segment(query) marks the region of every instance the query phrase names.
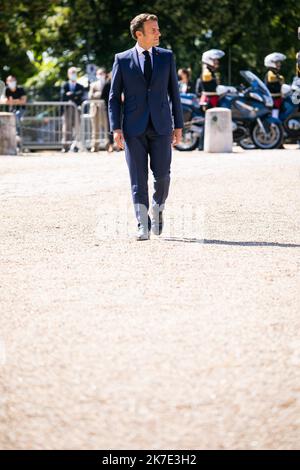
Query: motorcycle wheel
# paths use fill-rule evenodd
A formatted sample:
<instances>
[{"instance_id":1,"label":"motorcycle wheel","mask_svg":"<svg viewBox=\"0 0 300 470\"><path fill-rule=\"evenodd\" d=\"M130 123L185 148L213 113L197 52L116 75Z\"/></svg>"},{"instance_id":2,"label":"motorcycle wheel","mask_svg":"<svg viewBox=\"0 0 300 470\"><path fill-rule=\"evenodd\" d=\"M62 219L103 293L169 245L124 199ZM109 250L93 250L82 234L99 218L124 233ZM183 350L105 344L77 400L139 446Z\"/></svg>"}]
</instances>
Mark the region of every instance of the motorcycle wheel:
<instances>
[{"instance_id":1,"label":"motorcycle wheel","mask_svg":"<svg viewBox=\"0 0 300 470\"><path fill-rule=\"evenodd\" d=\"M264 134L260 127L258 123L255 124L252 130L251 136L254 143L259 149L273 149L278 148L282 145L284 136L283 130L282 126L276 123L267 123L263 120L263 124L265 128L269 128L267 134Z\"/></svg>"},{"instance_id":2,"label":"motorcycle wheel","mask_svg":"<svg viewBox=\"0 0 300 470\"><path fill-rule=\"evenodd\" d=\"M251 137L247 137L245 138L240 140L238 143L239 146L246 150L253 150L257 148L257 147L254 143Z\"/></svg>"},{"instance_id":3,"label":"motorcycle wheel","mask_svg":"<svg viewBox=\"0 0 300 470\"><path fill-rule=\"evenodd\" d=\"M190 130L191 129L187 127L183 129L182 135L182 139L181 143L175 146L174 148L180 151L191 151L197 148L199 140L199 138L196 133Z\"/></svg>"}]
</instances>

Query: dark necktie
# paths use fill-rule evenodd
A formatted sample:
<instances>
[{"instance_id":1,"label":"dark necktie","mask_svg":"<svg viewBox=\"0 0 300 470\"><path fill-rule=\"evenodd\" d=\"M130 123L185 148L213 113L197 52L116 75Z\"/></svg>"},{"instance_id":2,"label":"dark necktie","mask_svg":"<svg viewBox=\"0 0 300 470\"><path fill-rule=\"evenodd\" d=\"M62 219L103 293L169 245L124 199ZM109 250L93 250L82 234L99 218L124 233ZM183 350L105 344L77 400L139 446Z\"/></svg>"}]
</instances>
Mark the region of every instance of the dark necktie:
<instances>
[{"instance_id":1,"label":"dark necktie","mask_svg":"<svg viewBox=\"0 0 300 470\"><path fill-rule=\"evenodd\" d=\"M145 57L144 68L144 75L147 83L149 86L151 78L152 74L152 67L150 54L148 50L144 50L143 53Z\"/></svg>"}]
</instances>

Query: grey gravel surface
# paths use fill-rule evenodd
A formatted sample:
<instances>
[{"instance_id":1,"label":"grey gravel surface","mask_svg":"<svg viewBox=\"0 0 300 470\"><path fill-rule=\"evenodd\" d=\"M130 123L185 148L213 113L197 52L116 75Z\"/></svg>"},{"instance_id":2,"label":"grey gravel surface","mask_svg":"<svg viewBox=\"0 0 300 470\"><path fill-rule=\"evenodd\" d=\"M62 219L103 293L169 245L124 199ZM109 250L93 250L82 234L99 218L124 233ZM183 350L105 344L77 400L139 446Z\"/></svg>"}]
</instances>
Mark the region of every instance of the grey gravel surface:
<instances>
[{"instance_id":1,"label":"grey gravel surface","mask_svg":"<svg viewBox=\"0 0 300 470\"><path fill-rule=\"evenodd\" d=\"M5 449L298 449L300 444L300 150L292 148L286 150L245 152L237 148L233 154L211 155L197 152L173 154L171 189L165 213L166 230L161 237L152 236L150 241L136 242L132 237L135 228L130 198L127 168L123 152L112 154L32 154L16 157L0 157L1 246L0 251L0 448Z\"/></svg>"}]
</instances>

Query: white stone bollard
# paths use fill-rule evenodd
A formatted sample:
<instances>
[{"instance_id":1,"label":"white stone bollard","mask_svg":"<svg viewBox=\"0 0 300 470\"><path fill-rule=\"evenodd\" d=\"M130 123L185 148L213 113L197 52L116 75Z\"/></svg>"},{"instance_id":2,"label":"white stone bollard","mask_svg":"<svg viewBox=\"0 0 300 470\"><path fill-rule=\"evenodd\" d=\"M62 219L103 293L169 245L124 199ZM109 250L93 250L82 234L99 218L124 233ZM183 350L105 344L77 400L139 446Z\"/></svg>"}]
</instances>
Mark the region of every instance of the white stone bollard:
<instances>
[{"instance_id":1,"label":"white stone bollard","mask_svg":"<svg viewBox=\"0 0 300 470\"><path fill-rule=\"evenodd\" d=\"M225 153L232 152L233 139L232 134L232 125L231 110L224 108L216 107L206 111L205 118L204 152L213 153Z\"/></svg>"},{"instance_id":2,"label":"white stone bollard","mask_svg":"<svg viewBox=\"0 0 300 470\"><path fill-rule=\"evenodd\" d=\"M17 155L16 138L16 117L14 113L4 112L0 112L0 155Z\"/></svg>"}]
</instances>

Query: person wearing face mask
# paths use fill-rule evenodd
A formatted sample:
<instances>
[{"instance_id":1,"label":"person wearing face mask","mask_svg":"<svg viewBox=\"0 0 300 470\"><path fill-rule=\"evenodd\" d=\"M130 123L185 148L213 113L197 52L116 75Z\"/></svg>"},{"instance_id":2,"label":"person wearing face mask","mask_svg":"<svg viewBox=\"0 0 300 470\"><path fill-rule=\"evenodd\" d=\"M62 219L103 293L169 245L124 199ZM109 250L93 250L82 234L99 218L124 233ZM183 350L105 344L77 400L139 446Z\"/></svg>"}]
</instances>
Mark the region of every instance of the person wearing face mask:
<instances>
[{"instance_id":1,"label":"person wearing face mask","mask_svg":"<svg viewBox=\"0 0 300 470\"><path fill-rule=\"evenodd\" d=\"M20 121L25 111L25 105L27 101L26 93L23 87L17 85L17 79L11 75L7 77L6 82L5 96L2 102L9 106L9 111L15 113L16 117L17 130L17 134L19 134L20 128Z\"/></svg>"},{"instance_id":2,"label":"person wearing face mask","mask_svg":"<svg viewBox=\"0 0 300 470\"><path fill-rule=\"evenodd\" d=\"M68 102L73 102L77 107L70 106L66 106L63 112L63 118L62 141L63 147L62 152L68 152L71 148L76 152L78 151L77 142L77 137L79 136L80 124L80 106L84 98L84 87L77 82L77 71L76 67L70 67L68 70L68 81L63 86L61 90L61 101ZM73 136L73 131L74 129L75 136Z\"/></svg>"},{"instance_id":3,"label":"person wearing face mask","mask_svg":"<svg viewBox=\"0 0 300 470\"><path fill-rule=\"evenodd\" d=\"M104 107L95 102L96 103L91 103L90 108L91 125L92 127L91 152L98 152L99 150L100 127L105 123L106 115ZM100 100L101 98L102 92L106 82L106 72L104 68L99 68L96 73L97 80L91 83L89 93L89 100Z\"/></svg>"},{"instance_id":4,"label":"person wearing face mask","mask_svg":"<svg viewBox=\"0 0 300 470\"><path fill-rule=\"evenodd\" d=\"M21 106L26 104L26 93L23 87L18 86L16 78L11 75L7 77L6 82L7 88L6 86L5 95L5 103L9 105L13 108L13 110L17 109L17 110L21 108L24 109L24 106Z\"/></svg>"}]
</instances>

